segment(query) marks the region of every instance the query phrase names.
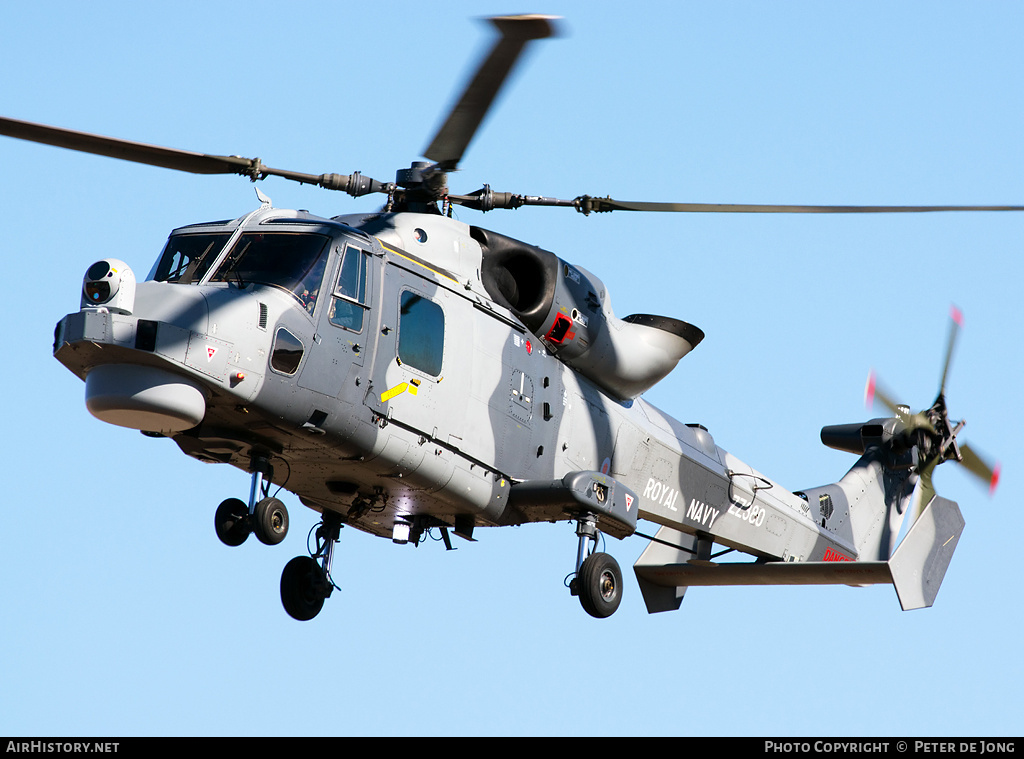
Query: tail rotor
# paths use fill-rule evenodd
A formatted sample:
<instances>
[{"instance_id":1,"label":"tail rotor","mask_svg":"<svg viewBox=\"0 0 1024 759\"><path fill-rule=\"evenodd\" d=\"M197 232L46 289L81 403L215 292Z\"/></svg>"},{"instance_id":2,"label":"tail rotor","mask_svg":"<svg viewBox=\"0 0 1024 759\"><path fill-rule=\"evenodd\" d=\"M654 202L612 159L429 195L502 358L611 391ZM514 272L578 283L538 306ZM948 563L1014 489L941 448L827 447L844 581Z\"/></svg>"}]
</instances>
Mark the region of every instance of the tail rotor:
<instances>
[{"instance_id":1,"label":"tail rotor","mask_svg":"<svg viewBox=\"0 0 1024 759\"><path fill-rule=\"evenodd\" d=\"M932 475L936 466L947 461L955 461L961 464L973 475L988 485L990 495L995 491L1000 473L1000 465L990 463L969 446L958 442L957 437L965 425L965 420L951 421L944 396L957 338L963 325L962 313L954 305L951 309L950 332L937 396L931 407L912 414L907 406L896 404L892 395L882 388L874 372L870 373L865 391L865 402L868 407L877 402L889 410L902 424L902 435L908 448L916 446L918 458L915 470L919 473L921 492L918 501L918 514L935 496Z\"/></svg>"}]
</instances>

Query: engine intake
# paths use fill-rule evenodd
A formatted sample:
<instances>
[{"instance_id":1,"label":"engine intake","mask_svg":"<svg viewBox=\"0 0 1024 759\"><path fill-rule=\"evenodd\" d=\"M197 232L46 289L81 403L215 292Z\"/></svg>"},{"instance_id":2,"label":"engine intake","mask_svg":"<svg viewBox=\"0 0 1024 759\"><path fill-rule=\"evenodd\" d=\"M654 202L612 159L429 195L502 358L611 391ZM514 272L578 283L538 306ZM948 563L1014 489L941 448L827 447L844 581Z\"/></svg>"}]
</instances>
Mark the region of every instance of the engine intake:
<instances>
[{"instance_id":1,"label":"engine intake","mask_svg":"<svg viewBox=\"0 0 1024 759\"><path fill-rule=\"evenodd\" d=\"M483 249L482 278L485 289L494 300L512 310L530 331L544 342L550 352L616 398L626 400L637 397L666 376L705 336L701 329L680 320L662 316L636 314L620 319L614 315L607 290L600 279L581 268L571 265L550 252L484 229L473 227L470 232Z\"/></svg>"}]
</instances>

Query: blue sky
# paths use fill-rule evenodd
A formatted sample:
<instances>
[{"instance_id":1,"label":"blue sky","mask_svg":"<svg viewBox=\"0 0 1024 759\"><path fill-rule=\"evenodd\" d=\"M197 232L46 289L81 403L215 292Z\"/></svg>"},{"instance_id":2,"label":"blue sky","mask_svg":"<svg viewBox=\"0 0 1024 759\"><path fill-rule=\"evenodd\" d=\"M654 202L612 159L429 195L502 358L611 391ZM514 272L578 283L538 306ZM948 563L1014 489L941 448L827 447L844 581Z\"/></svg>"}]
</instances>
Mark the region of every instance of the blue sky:
<instances>
[{"instance_id":1,"label":"blue sky","mask_svg":"<svg viewBox=\"0 0 1024 759\"><path fill-rule=\"evenodd\" d=\"M968 419L963 438L1004 464L995 498L951 464L935 475L938 492L959 502L968 525L933 609L903 613L892 588L695 588L675 613L648 616L629 569L645 541L608 542L627 575L626 598L614 618L591 620L561 584L576 555L569 523L487 531L448 554L438 542L412 548L344 530L334 569L342 587L313 623L297 624L280 608L277 580L316 517L288 495L293 525L283 546L226 549L213 534L213 511L221 499L249 492L244 472L191 461L172 444L99 423L85 411L82 384L50 356L53 324L77 305L82 272L94 261L111 255L147 272L170 229L186 223L239 216L259 204L245 179L198 177L0 139L7 344L1 383L7 493L0 544L0 735L1019 735L1021 677L1018 492L1022 460L1013 416L1020 391L1024 214L873 216L582 215L543 207L460 217L549 249L603 278L618 312L672 315L702 327L708 338L646 397L684 422L703 422L720 445L792 489L835 481L853 458L820 445L820 426L869 418L861 397L869 368L915 409L930 404L937 390L951 302L966 318L947 391L953 417ZM629 200L849 204L1024 204L1023 5L1016 3L776 2L552 3L520 9L490 2L356 4L41 2L11 5L0 28L0 114L200 152L260 156L267 165L311 173L360 171L383 180L418 157L490 37L477 18L517 9L563 15L566 35L538 45L470 148L451 186L564 197L587 193ZM260 186L278 205L329 215L375 207L374 203L271 179Z\"/></svg>"}]
</instances>

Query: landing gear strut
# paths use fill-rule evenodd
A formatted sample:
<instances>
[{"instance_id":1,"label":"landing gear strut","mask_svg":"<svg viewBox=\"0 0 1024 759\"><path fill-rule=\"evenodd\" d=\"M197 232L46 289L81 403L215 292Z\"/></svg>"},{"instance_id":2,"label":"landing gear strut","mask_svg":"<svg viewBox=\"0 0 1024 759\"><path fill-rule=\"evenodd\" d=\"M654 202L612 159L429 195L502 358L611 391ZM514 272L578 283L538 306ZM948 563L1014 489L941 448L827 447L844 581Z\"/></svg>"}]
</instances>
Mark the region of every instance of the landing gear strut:
<instances>
[{"instance_id":1,"label":"landing gear strut","mask_svg":"<svg viewBox=\"0 0 1024 759\"><path fill-rule=\"evenodd\" d=\"M237 498L228 498L220 504L215 515L215 529L220 540L228 546L242 545L252 531L263 544L275 545L281 542L287 534L289 521L287 508L279 499L268 496L269 484L274 472L267 457L254 455L251 464L252 478L248 505Z\"/></svg>"},{"instance_id":2,"label":"landing gear strut","mask_svg":"<svg viewBox=\"0 0 1024 759\"><path fill-rule=\"evenodd\" d=\"M578 519L576 532L579 539L576 567L576 575L569 585L571 594L579 597L582 606L587 613L596 618L604 618L613 614L617 609L621 601L623 584L621 571L617 562L611 555L594 551L599 533L596 527L596 518L591 514L585 514Z\"/></svg>"},{"instance_id":3,"label":"landing gear strut","mask_svg":"<svg viewBox=\"0 0 1024 759\"><path fill-rule=\"evenodd\" d=\"M317 551L314 556L300 556L293 559L285 566L281 579L280 588L282 603L287 613L296 620L304 621L314 618L320 611L324 602L332 593L335 586L331 579L334 545L338 540L342 523L340 515L325 510L322 522L316 531Z\"/></svg>"}]
</instances>

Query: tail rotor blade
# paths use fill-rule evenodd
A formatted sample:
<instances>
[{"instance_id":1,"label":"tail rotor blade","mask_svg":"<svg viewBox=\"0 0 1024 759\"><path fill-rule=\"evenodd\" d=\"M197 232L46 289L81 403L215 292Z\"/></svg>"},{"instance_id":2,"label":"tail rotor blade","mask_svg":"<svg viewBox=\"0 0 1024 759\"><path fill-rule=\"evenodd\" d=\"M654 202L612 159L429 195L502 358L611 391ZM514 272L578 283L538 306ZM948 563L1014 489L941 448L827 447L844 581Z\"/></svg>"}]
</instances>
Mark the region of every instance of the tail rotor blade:
<instances>
[{"instance_id":1,"label":"tail rotor blade","mask_svg":"<svg viewBox=\"0 0 1024 759\"><path fill-rule=\"evenodd\" d=\"M894 414L898 415L902 412L899 408L879 386L875 372L872 370L869 374L865 389L865 407L871 408L877 400Z\"/></svg>"},{"instance_id":2,"label":"tail rotor blade","mask_svg":"<svg viewBox=\"0 0 1024 759\"><path fill-rule=\"evenodd\" d=\"M963 319L962 312L955 306L951 306L950 312L951 320L950 330L940 384L939 395L944 395L946 383L958 334L963 325Z\"/></svg>"},{"instance_id":3,"label":"tail rotor blade","mask_svg":"<svg viewBox=\"0 0 1024 759\"><path fill-rule=\"evenodd\" d=\"M995 492L1001 472L1001 466L998 462L994 465L990 465L967 444L959 445L961 457L961 463L973 474L988 484L990 495Z\"/></svg>"},{"instance_id":4,"label":"tail rotor blade","mask_svg":"<svg viewBox=\"0 0 1024 759\"><path fill-rule=\"evenodd\" d=\"M869 409L875 401L879 402L895 416L911 429L922 427L933 429L933 426L924 414L920 413L911 415L907 407L896 403L886 391L882 389L873 370L869 375L865 390L865 404Z\"/></svg>"}]
</instances>

